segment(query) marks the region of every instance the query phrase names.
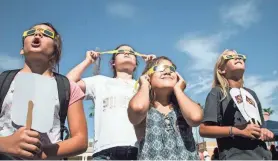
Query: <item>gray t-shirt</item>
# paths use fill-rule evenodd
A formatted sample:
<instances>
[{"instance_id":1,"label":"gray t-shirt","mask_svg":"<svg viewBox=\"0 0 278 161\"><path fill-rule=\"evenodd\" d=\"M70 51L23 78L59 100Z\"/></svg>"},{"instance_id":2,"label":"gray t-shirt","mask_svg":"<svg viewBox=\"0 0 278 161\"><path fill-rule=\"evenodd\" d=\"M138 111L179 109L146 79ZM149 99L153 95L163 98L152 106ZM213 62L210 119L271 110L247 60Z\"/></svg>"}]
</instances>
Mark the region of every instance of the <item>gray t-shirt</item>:
<instances>
[{"instance_id":1,"label":"gray t-shirt","mask_svg":"<svg viewBox=\"0 0 278 161\"><path fill-rule=\"evenodd\" d=\"M242 125L247 123L234 102L229 93L229 89L227 89L227 96L223 100L223 93L219 87L214 87L216 88L212 88L206 99L206 102L204 112L204 116L203 123L222 126L229 126ZM216 138L219 150L219 155L221 159L228 158L234 153L245 155L244 151L248 151L248 155L253 157L250 159L259 159L268 158L268 154L259 154L265 156L256 156L260 152L255 152L255 150L265 152L266 145L263 141L259 140L251 140L251 139L238 136L233 137L235 138L230 137ZM261 105L254 91L247 88L245 88L254 98L258 106L261 117L262 123L263 121L262 113L261 109ZM258 146L261 149L257 150ZM257 153L253 154L250 153Z\"/></svg>"}]
</instances>

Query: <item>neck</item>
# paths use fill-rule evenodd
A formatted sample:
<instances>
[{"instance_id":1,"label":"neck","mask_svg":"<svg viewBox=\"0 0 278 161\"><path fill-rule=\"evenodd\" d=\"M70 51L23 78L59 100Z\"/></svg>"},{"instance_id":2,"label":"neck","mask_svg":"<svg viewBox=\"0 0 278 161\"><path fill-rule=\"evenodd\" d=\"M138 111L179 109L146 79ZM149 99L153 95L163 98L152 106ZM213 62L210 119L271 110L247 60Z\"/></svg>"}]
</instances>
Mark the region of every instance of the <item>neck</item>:
<instances>
[{"instance_id":1,"label":"neck","mask_svg":"<svg viewBox=\"0 0 278 161\"><path fill-rule=\"evenodd\" d=\"M122 72L116 72L116 78L126 79L127 80L132 79L132 73Z\"/></svg>"},{"instance_id":2,"label":"neck","mask_svg":"<svg viewBox=\"0 0 278 161\"><path fill-rule=\"evenodd\" d=\"M227 78L230 87L233 88L241 88L242 86L242 77L240 78L236 77L232 77L228 79Z\"/></svg>"},{"instance_id":3,"label":"neck","mask_svg":"<svg viewBox=\"0 0 278 161\"><path fill-rule=\"evenodd\" d=\"M157 106L158 105L166 106L169 105L171 103L170 98L171 93L165 92L165 91L163 92L155 92L155 97L154 104L156 108Z\"/></svg>"},{"instance_id":4,"label":"neck","mask_svg":"<svg viewBox=\"0 0 278 161\"><path fill-rule=\"evenodd\" d=\"M53 73L49 68L49 67L48 63L46 66L46 64L38 63L31 63L25 62L23 69L22 68L21 72L30 73L34 73L42 75L51 77Z\"/></svg>"},{"instance_id":5,"label":"neck","mask_svg":"<svg viewBox=\"0 0 278 161\"><path fill-rule=\"evenodd\" d=\"M233 88L241 88L242 86L243 81L241 80L243 80L243 76L244 72L243 70L237 70L239 71L234 71L233 70L232 75L227 75L227 77L226 77L230 87Z\"/></svg>"}]
</instances>

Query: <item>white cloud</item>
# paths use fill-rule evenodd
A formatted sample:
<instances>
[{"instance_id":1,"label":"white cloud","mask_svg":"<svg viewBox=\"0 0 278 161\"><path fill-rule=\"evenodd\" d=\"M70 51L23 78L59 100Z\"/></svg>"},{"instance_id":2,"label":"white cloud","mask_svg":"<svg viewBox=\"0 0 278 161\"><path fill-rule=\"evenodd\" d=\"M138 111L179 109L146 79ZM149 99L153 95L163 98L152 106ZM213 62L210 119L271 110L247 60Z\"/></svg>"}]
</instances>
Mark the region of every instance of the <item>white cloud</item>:
<instances>
[{"instance_id":1,"label":"white cloud","mask_svg":"<svg viewBox=\"0 0 278 161\"><path fill-rule=\"evenodd\" d=\"M203 74L205 75L200 74L200 75L197 76L191 75L191 79L195 81L189 81L187 89L189 92L195 95L201 94L206 92L210 89L211 89L213 77L212 78L212 74L208 75ZM193 78L195 79L192 79Z\"/></svg>"},{"instance_id":2,"label":"white cloud","mask_svg":"<svg viewBox=\"0 0 278 161\"><path fill-rule=\"evenodd\" d=\"M224 23L234 26L228 30L223 30L217 33L209 34L205 35L195 34L190 34L183 37L176 45L177 49L187 55L191 59L190 64L189 72L196 73L190 75L190 80L188 80L188 86L187 90L191 95L191 97L200 99L204 101L204 99L211 88L212 83L213 79L213 70L217 57L223 50L221 45L234 36L240 31L235 25L245 28L249 27L253 23L257 22L260 18L260 14L257 8L258 3L255 1L237 1L240 2L221 9L221 16ZM245 86L255 91L261 103L263 108L272 107L278 114L278 106L274 103L278 103L277 99L278 95L278 79L267 79L261 76L257 75L250 75L245 77ZM276 70L272 74L276 76L277 72ZM276 119L273 116L272 119Z\"/></svg>"},{"instance_id":3,"label":"white cloud","mask_svg":"<svg viewBox=\"0 0 278 161\"><path fill-rule=\"evenodd\" d=\"M18 57L13 57L6 55L8 54L2 53L0 55L0 71L2 71L10 69L14 69L21 68L23 65L23 59L21 59Z\"/></svg>"},{"instance_id":4,"label":"white cloud","mask_svg":"<svg viewBox=\"0 0 278 161\"><path fill-rule=\"evenodd\" d=\"M186 36L177 43L177 47L179 51L183 52L189 56L193 60L192 65L192 69L197 70L206 70L211 71L213 68L215 62L219 53L219 48L221 44L221 43L230 38L231 35L235 34L235 32L229 31L225 31L223 32L219 32L219 33L207 36L203 36L191 34Z\"/></svg>"},{"instance_id":5,"label":"white cloud","mask_svg":"<svg viewBox=\"0 0 278 161\"><path fill-rule=\"evenodd\" d=\"M257 6L258 6L258 2L255 0L242 0L240 1L239 1L235 4L231 6L227 6L222 8L221 11L221 17L224 23L230 24L234 24L245 28L249 27L252 23L258 22L260 18L260 15Z\"/></svg>"},{"instance_id":6,"label":"white cloud","mask_svg":"<svg viewBox=\"0 0 278 161\"><path fill-rule=\"evenodd\" d=\"M255 91L264 109L265 108L271 107L273 108L277 108L278 111L278 106L273 103L277 98L278 90L278 79L266 80L259 76L249 76L251 77L246 77L245 82L245 86L250 88Z\"/></svg>"},{"instance_id":7,"label":"white cloud","mask_svg":"<svg viewBox=\"0 0 278 161\"><path fill-rule=\"evenodd\" d=\"M134 17L135 15L135 10L136 10L134 6L130 4L117 2L113 2L115 3L111 3L106 6L106 9L107 13L111 14L112 16L116 16L122 18L130 19Z\"/></svg>"}]
</instances>

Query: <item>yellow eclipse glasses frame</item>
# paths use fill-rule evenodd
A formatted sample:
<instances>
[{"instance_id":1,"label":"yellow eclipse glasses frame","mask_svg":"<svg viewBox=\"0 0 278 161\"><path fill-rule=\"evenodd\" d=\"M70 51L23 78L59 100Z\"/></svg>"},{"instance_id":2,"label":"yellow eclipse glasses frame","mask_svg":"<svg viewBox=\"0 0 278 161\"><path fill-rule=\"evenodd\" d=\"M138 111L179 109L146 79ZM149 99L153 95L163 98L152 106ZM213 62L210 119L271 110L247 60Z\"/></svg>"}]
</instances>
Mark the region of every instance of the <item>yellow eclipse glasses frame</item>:
<instances>
[{"instance_id":1,"label":"yellow eclipse glasses frame","mask_svg":"<svg viewBox=\"0 0 278 161\"><path fill-rule=\"evenodd\" d=\"M27 30L23 32L23 38L27 37L28 36L33 35L38 31L44 35L53 39L55 38L55 34L54 32L47 29L37 28L38 29L32 28L34 29Z\"/></svg>"},{"instance_id":2,"label":"yellow eclipse glasses frame","mask_svg":"<svg viewBox=\"0 0 278 161\"><path fill-rule=\"evenodd\" d=\"M244 60L246 60L246 56L242 54L235 54L231 55L223 55L222 57L226 60L234 59L238 58Z\"/></svg>"},{"instance_id":3,"label":"yellow eclipse glasses frame","mask_svg":"<svg viewBox=\"0 0 278 161\"><path fill-rule=\"evenodd\" d=\"M149 69L146 73L146 74L150 76L152 74L156 72L163 72L167 69L169 69L171 73L172 72L176 72L176 68L173 66L166 65L162 64L158 65L155 65ZM134 89L137 90L138 88L139 80L137 80L135 84Z\"/></svg>"}]
</instances>

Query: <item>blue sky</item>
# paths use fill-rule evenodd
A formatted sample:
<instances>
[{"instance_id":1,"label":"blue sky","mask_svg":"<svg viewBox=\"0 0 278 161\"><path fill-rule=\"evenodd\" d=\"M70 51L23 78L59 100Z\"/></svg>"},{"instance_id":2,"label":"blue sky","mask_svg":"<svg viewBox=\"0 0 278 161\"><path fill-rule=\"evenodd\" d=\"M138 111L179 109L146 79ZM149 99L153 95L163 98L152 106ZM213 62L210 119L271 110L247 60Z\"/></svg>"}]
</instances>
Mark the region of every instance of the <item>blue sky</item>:
<instances>
[{"instance_id":1,"label":"blue sky","mask_svg":"<svg viewBox=\"0 0 278 161\"><path fill-rule=\"evenodd\" d=\"M194 100L203 104L212 84L212 72L216 57L225 49L234 49L239 52L247 55L247 69L245 75L245 85L255 90L264 107L272 107L277 111L271 118L278 121L278 76L277 72L278 48L278 9L277 11L278 1L274 0L263 1L259 0L230 0L224 1L220 0L204 1L199 0L191 1L178 0L168 1L154 0L150 1L120 0L116 1L108 0L85 0L81 1L73 0L52 0L41 2L33 0L24 1L12 0L2 0L0 7L0 45L0 71L21 67L24 59L18 54L22 45L21 40L22 32L38 22L51 22L58 30L62 36L63 42L63 54L60 66L60 73L65 74L84 59L86 50L94 50L97 46L101 50L113 49L120 44L125 43L129 44L142 53L154 53L159 56L168 56L176 63L178 70L189 85L185 92ZM112 73L108 63L111 55L103 55L102 60L101 73L110 77ZM93 137L93 119L88 117L89 137ZM83 77L92 76L92 66L86 70ZM88 115L91 102L85 100L85 110ZM145 63L141 60L137 73L141 73Z\"/></svg>"}]
</instances>

